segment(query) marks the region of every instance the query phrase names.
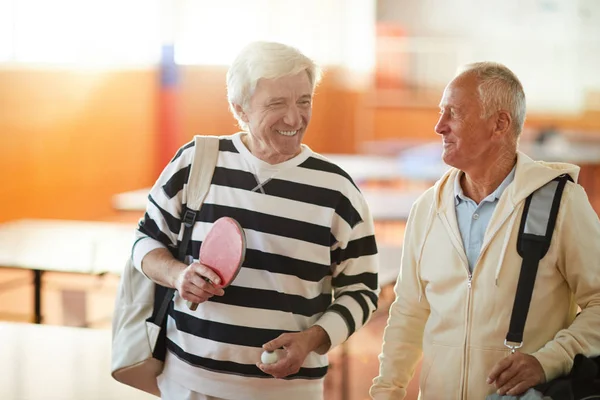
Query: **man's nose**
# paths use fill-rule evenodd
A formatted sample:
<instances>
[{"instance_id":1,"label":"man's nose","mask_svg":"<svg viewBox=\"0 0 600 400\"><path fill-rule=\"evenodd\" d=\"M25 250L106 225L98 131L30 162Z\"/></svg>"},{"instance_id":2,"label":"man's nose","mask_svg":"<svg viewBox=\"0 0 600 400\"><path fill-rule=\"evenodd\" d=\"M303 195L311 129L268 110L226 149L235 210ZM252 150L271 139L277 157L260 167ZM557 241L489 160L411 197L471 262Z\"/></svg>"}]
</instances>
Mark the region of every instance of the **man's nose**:
<instances>
[{"instance_id":1,"label":"man's nose","mask_svg":"<svg viewBox=\"0 0 600 400\"><path fill-rule=\"evenodd\" d=\"M438 134L442 135L447 132L448 129L445 116L442 114L434 128L435 132Z\"/></svg>"},{"instance_id":2,"label":"man's nose","mask_svg":"<svg viewBox=\"0 0 600 400\"><path fill-rule=\"evenodd\" d=\"M293 105L289 107L288 108L285 115L284 116L284 121L287 125L295 128L299 125L301 118L300 112L297 106Z\"/></svg>"}]
</instances>

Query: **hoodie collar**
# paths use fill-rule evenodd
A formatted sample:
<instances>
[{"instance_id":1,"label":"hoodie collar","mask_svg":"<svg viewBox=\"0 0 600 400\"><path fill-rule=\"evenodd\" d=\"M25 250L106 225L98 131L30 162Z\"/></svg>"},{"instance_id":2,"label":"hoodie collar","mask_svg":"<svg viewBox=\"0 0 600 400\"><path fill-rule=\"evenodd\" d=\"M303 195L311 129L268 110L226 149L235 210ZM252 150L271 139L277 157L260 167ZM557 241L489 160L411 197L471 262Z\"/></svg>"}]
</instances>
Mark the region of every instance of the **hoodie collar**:
<instances>
[{"instance_id":1,"label":"hoodie collar","mask_svg":"<svg viewBox=\"0 0 600 400\"><path fill-rule=\"evenodd\" d=\"M508 184L501 195L510 205L514 205L524 200L527 196L540 187L557 177L563 174L569 174L576 183L580 168L573 164L539 161L535 161L523 153L519 151L517 153L517 162L514 168L514 176L513 185ZM449 209L453 209L455 205L455 183L458 176L463 172L455 168L451 168L434 184L435 202L435 207L437 212L444 212Z\"/></svg>"},{"instance_id":2,"label":"hoodie collar","mask_svg":"<svg viewBox=\"0 0 600 400\"><path fill-rule=\"evenodd\" d=\"M505 189L510 185L514 179L516 168L516 164L509 173L496 189L482 200L482 202L493 202L500 198ZM469 198L465 195L460 182L464 172L460 171L456 176L454 183L455 206L459 204L461 201L465 201Z\"/></svg>"}]
</instances>

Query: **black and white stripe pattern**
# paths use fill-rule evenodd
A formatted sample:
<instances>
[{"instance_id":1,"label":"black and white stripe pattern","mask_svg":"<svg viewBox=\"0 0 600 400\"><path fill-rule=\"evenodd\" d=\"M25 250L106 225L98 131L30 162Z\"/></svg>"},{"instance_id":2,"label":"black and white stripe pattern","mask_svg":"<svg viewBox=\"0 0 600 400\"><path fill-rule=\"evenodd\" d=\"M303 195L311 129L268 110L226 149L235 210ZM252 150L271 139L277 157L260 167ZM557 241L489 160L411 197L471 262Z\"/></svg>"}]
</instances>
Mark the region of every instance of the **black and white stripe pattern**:
<instances>
[{"instance_id":1,"label":"black and white stripe pattern","mask_svg":"<svg viewBox=\"0 0 600 400\"><path fill-rule=\"evenodd\" d=\"M247 241L246 260L235 281L225 291L224 297L215 296L203 304L194 312L189 311L183 301L177 295L169 314L168 349L187 363L202 369L229 374L263 378L268 377L254 365L259 359L263 344L286 332L297 332L324 321L323 316L333 313L340 316L327 321L338 321L335 327L322 322L331 339L334 347L367 322L377 305L377 251L371 216L360 191L345 172L305 146L302 153L289 162L273 167L273 175L262 187L263 192L257 189L256 169L261 167L261 162L249 154L237 134L220 139L219 156L209 192L197 217L187 253L197 259L202 241L215 220L223 216L234 217L244 229ZM173 250L182 238L181 218L186 208L185 187L195 149L193 140L181 148L163 172L149 195L147 211L139 226L139 237L158 241ZM318 379L326 375L327 358L312 353L298 373L287 379Z\"/></svg>"}]
</instances>

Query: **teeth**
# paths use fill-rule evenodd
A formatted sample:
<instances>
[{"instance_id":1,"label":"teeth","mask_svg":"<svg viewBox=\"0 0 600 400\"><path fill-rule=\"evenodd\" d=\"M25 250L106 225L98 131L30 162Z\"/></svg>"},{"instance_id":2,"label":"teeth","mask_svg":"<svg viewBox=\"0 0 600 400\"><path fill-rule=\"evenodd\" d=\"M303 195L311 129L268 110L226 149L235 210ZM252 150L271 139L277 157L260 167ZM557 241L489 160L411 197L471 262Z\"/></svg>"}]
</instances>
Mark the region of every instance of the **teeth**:
<instances>
[{"instance_id":1,"label":"teeth","mask_svg":"<svg viewBox=\"0 0 600 400\"><path fill-rule=\"evenodd\" d=\"M293 136L298 132L295 130L293 131L277 131L281 134L285 136Z\"/></svg>"}]
</instances>

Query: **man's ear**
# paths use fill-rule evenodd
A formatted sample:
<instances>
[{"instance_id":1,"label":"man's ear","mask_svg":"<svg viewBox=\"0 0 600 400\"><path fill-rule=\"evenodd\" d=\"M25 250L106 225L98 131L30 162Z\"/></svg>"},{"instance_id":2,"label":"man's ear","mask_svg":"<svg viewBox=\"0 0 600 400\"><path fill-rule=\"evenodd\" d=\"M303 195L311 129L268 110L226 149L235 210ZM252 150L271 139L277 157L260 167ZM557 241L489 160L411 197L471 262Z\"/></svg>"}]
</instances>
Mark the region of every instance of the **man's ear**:
<instances>
[{"instance_id":1,"label":"man's ear","mask_svg":"<svg viewBox=\"0 0 600 400\"><path fill-rule=\"evenodd\" d=\"M509 112L505 110L499 110L496 117L494 133L500 136L504 136L506 134L511 131L512 119Z\"/></svg>"},{"instance_id":2,"label":"man's ear","mask_svg":"<svg viewBox=\"0 0 600 400\"><path fill-rule=\"evenodd\" d=\"M236 113L240 118L243 122L247 123L249 122L246 114L244 111L244 109L238 104L233 104L234 109L236 112Z\"/></svg>"}]
</instances>

